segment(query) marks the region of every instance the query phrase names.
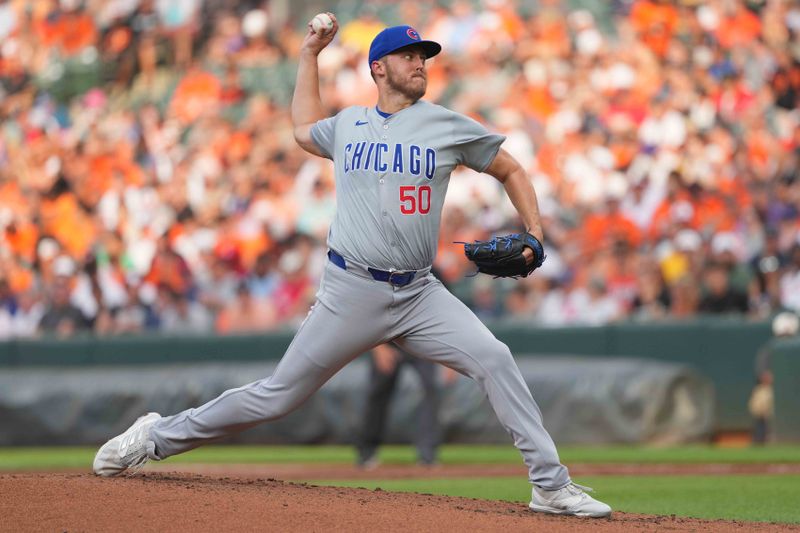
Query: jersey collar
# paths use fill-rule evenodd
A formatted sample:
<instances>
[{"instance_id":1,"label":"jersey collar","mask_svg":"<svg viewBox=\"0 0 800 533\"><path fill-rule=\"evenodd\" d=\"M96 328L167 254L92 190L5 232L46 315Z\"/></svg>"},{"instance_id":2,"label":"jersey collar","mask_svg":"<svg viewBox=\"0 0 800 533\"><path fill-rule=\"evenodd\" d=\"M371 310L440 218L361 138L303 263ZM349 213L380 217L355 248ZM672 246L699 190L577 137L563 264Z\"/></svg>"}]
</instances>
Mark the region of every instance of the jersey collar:
<instances>
[{"instance_id":1,"label":"jersey collar","mask_svg":"<svg viewBox=\"0 0 800 533\"><path fill-rule=\"evenodd\" d=\"M376 112L382 117L385 119L391 117L392 115L392 113L386 113L380 110L376 104L375 108Z\"/></svg>"}]
</instances>

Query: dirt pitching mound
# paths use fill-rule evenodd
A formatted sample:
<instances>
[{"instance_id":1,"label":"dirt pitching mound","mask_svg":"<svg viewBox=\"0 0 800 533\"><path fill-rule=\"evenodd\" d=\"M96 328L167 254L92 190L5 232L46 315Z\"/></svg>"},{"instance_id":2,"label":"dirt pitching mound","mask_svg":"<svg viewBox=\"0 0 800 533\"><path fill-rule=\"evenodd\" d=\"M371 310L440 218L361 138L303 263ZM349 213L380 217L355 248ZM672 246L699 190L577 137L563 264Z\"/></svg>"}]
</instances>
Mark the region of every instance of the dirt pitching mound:
<instances>
[{"instance_id":1,"label":"dirt pitching mound","mask_svg":"<svg viewBox=\"0 0 800 533\"><path fill-rule=\"evenodd\" d=\"M294 481L315 480L358 479L370 480L377 479L460 478L468 478L498 476L515 476L526 480L528 473L523 465L496 464L444 465L428 466L400 464L382 464L374 468L365 469L349 464L184 464L177 463L167 464L153 463L148 466L148 471L197 473L214 477L231 476L246 478L271 478ZM755 474L771 475L780 474L800 474L800 464L578 464L569 464L570 474L574 477L604 475L646 476L653 475L718 475Z\"/></svg>"},{"instance_id":2,"label":"dirt pitching mound","mask_svg":"<svg viewBox=\"0 0 800 533\"><path fill-rule=\"evenodd\" d=\"M0 475L0 530L20 532L33 531L176 532L221 531L279 531L283 532L332 531L364 532L385 531L429 531L433 532L500 531L504 533L538 531L732 531L800 531L797 527L775 524L759 524L730 521L713 521L616 513L609 519L583 519L542 515L529 512L525 505L472 499L305 485L269 479L232 477L215 477L184 473L151 472L137 477L105 479L88 474L36 474L28 473Z\"/></svg>"}]
</instances>

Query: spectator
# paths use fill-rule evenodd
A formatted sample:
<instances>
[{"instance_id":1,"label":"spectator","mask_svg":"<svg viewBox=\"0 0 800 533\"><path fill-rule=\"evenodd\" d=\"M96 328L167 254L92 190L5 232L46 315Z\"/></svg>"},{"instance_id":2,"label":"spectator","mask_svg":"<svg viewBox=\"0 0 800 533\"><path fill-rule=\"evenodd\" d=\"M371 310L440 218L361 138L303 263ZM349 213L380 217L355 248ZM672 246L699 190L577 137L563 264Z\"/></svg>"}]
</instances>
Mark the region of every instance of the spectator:
<instances>
[{"instance_id":1,"label":"spectator","mask_svg":"<svg viewBox=\"0 0 800 533\"><path fill-rule=\"evenodd\" d=\"M235 299L231 301L221 310L216 322L216 329L218 333L224 334L265 331L273 328L277 322L277 312L267 297L254 298L246 283L241 283L237 289Z\"/></svg>"},{"instance_id":2,"label":"spectator","mask_svg":"<svg viewBox=\"0 0 800 533\"><path fill-rule=\"evenodd\" d=\"M709 257L712 262L716 262L724 266L728 272L731 288L738 292L749 294L750 286L753 281L753 277L751 269L743 259L745 254L743 245L734 233L726 232L719 232L712 237L710 245L710 252Z\"/></svg>"},{"instance_id":3,"label":"spectator","mask_svg":"<svg viewBox=\"0 0 800 533\"><path fill-rule=\"evenodd\" d=\"M659 321L664 319L668 316L670 307L670 297L669 293L664 286L660 275L656 270L641 272L637 280L637 285L636 296L632 304L631 318L636 321L647 322Z\"/></svg>"},{"instance_id":4,"label":"spectator","mask_svg":"<svg viewBox=\"0 0 800 533\"><path fill-rule=\"evenodd\" d=\"M259 255L257 259L252 272L247 281L249 290L252 296L256 298L270 298L276 289L280 281L280 277L276 271L274 265L274 254L265 252Z\"/></svg>"},{"instance_id":5,"label":"spectator","mask_svg":"<svg viewBox=\"0 0 800 533\"><path fill-rule=\"evenodd\" d=\"M39 325L45 312L45 305L35 287L30 289L21 293L18 298L16 311L11 317L11 330L12 336L19 337L34 337L39 332Z\"/></svg>"},{"instance_id":6,"label":"spectator","mask_svg":"<svg viewBox=\"0 0 800 533\"><path fill-rule=\"evenodd\" d=\"M315 179L313 183L312 190L298 215L297 224L297 228L298 232L308 235L323 241L327 234L328 224L333 216L335 208L335 202L332 184L325 178L321 176Z\"/></svg>"},{"instance_id":7,"label":"spectator","mask_svg":"<svg viewBox=\"0 0 800 533\"><path fill-rule=\"evenodd\" d=\"M124 334L139 333L151 328L158 322L151 307L143 302L139 294L139 290L147 290L133 285L129 289L125 304L114 310L112 331L116 334Z\"/></svg>"},{"instance_id":8,"label":"spectator","mask_svg":"<svg viewBox=\"0 0 800 533\"><path fill-rule=\"evenodd\" d=\"M280 274L280 281L274 292L272 299L274 303L278 318L281 322L298 325L301 320L306 316L314 291L311 278L308 271L308 264L300 246L290 246L281 254L278 264L278 270Z\"/></svg>"},{"instance_id":9,"label":"spectator","mask_svg":"<svg viewBox=\"0 0 800 533\"><path fill-rule=\"evenodd\" d=\"M618 320L622 315L622 309L618 303L608 292L605 280L595 276L590 279L585 287L580 286L571 291L568 297L567 306L571 309L572 315L571 321L576 324L594 326L606 324Z\"/></svg>"},{"instance_id":10,"label":"spectator","mask_svg":"<svg viewBox=\"0 0 800 533\"><path fill-rule=\"evenodd\" d=\"M773 309L781 308L780 278L787 260L780 250L777 236L777 232L771 230L766 232L764 245L759 253L751 260L750 265L755 274L751 299L756 307L760 316L767 316Z\"/></svg>"},{"instance_id":11,"label":"spectator","mask_svg":"<svg viewBox=\"0 0 800 533\"><path fill-rule=\"evenodd\" d=\"M16 313L18 305L16 296L12 291L7 279L0 278L0 310L4 311L9 318Z\"/></svg>"},{"instance_id":12,"label":"spectator","mask_svg":"<svg viewBox=\"0 0 800 533\"><path fill-rule=\"evenodd\" d=\"M483 321L490 321L498 318L503 314L502 301L498 296L498 292L499 288L497 284L492 282L491 278L486 277L478 279L473 285L473 290L470 307L476 315Z\"/></svg>"},{"instance_id":13,"label":"spectator","mask_svg":"<svg viewBox=\"0 0 800 533\"><path fill-rule=\"evenodd\" d=\"M45 311L39 323L39 328L43 333L56 335L60 337L65 337L79 332L88 331L90 325L80 310L70 302L71 289L68 279L63 277L56 281L50 290L49 306Z\"/></svg>"},{"instance_id":14,"label":"spectator","mask_svg":"<svg viewBox=\"0 0 800 533\"><path fill-rule=\"evenodd\" d=\"M536 289L531 287L529 283L518 283L514 285L506 296L504 307L508 312L512 318L524 320L526 322L532 321L535 311L537 303L535 297Z\"/></svg>"},{"instance_id":15,"label":"spectator","mask_svg":"<svg viewBox=\"0 0 800 533\"><path fill-rule=\"evenodd\" d=\"M200 303L188 299L182 294L173 291L165 287L160 292L161 306L159 312L160 322L162 331L171 334L191 335L206 334L213 330L213 319L210 313Z\"/></svg>"},{"instance_id":16,"label":"spectator","mask_svg":"<svg viewBox=\"0 0 800 533\"><path fill-rule=\"evenodd\" d=\"M699 309L704 312L714 314L737 313L747 313L749 309L747 294L738 290L731 285L729 268L724 264L719 262L713 262L707 266L704 275L704 284L706 293L701 300Z\"/></svg>"},{"instance_id":17,"label":"spectator","mask_svg":"<svg viewBox=\"0 0 800 533\"><path fill-rule=\"evenodd\" d=\"M145 282L157 287L167 289L171 294L185 298L190 297L194 290L194 281L192 273L187 263L171 246L165 236L158 241L158 247L150 265L149 271L145 278Z\"/></svg>"},{"instance_id":18,"label":"spectator","mask_svg":"<svg viewBox=\"0 0 800 533\"><path fill-rule=\"evenodd\" d=\"M670 316L674 318L683 319L691 318L697 314L700 300L700 296L699 285L696 279L690 274L685 274L675 281L671 286L669 299L671 303L670 308Z\"/></svg>"},{"instance_id":19,"label":"spectator","mask_svg":"<svg viewBox=\"0 0 800 533\"><path fill-rule=\"evenodd\" d=\"M214 256L206 259L212 264L207 279L198 279L198 290L200 302L214 314L218 313L237 298L241 281L230 265L230 261Z\"/></svg>"}]
</instances>

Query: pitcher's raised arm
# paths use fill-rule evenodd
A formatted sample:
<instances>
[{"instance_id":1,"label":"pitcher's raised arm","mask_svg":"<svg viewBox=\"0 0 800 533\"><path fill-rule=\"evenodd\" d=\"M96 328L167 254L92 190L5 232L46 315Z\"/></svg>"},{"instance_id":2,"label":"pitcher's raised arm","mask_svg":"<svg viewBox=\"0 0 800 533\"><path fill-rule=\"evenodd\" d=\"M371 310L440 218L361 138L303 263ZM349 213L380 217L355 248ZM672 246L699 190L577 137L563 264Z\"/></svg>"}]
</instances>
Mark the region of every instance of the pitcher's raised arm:
<instances>
[{"instance_id":1,"label":"pitcher's raised arm","mask_svg":"<svg viewBox=\"0 0 800 533\"><path fill-rule=\"evenodd\" d=\"M320 96L318 64L318 55L333 39L338 30L338 23L333 13L327 13L333 24L332 28L327 30L323 27L318 34L312 26L313 18L308 25L308 32L301 46L296 82L291 107L291 115L295 140L302 148L310 153L320 156L325 156L324 152L316 145L311 136L311 128L319 120L326 118Z\"/></svg>"}]
</instances>

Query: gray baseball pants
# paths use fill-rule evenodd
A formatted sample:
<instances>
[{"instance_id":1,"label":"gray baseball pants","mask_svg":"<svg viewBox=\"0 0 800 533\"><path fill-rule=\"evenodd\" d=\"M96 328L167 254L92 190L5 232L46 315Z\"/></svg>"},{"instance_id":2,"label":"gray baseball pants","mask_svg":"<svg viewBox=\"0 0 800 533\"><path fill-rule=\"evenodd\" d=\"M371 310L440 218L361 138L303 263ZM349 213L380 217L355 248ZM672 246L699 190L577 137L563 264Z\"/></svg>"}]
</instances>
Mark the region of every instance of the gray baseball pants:
<instances>
[{"instance_id":1,"label":"gray baseball pants","mask_svg":"<svg viewBox=\"0 0 800 533\"><path fill-rule=\"evenodd\" d=\"M427 271L419 273L410 284L400 287L374 280L365 268L348 263L347 271L327 261L315 303L272 375L266 378L226 392L205 404L159 420L150 431L160 459L178 454L265 422L280 418L298 407L347 363L377 345L392 341L409 354L443 364L475 380L486 394L500 422L511 435L528 468L530 482L548 491L560 488L570 483L568 471L560 462L554 443L542 424L541 414L507 346L498 340L474 314Z\"/></svg>"}]
</instances>

